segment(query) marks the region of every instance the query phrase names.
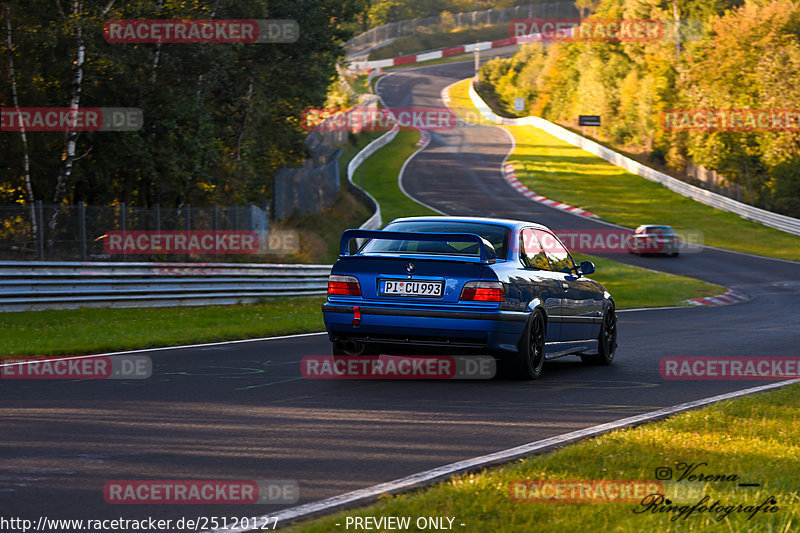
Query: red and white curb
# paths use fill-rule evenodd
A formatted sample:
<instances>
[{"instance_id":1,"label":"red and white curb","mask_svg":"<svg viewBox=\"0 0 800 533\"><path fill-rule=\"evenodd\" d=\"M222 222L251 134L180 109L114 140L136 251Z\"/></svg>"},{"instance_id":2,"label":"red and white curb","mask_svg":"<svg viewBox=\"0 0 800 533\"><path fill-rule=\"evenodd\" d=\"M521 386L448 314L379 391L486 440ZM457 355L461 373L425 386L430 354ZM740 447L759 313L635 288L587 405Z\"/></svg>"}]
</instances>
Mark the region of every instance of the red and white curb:
<instances>
[{"instance_id":1,"label":"red and white curb","mask_svg":"<svg viewBox=\"0 0 800 533\"><path fill-rule=\"evenodd\" d=\"M595 218L599 218L598 216L588 211L553 200L537 194L531 190L516 178L515 174L514 165L507 162L504 166L504 179L515 189L521 194L536 202L569 212L577 215Z\"/></svg>"},{"instance_id":2,"label":"red and white curb","mask_svg":"<svg viewBox=\"0 0 800 533\"><path fill-rule=\"evenodd\" d=\"M711 306L730 305L743 302L751 299L748 295L732 290L730 290L724 294L716 296L690 299L686 301L692 305L705 306Z\"/></svg>"},{"instance_id":3,"label":"red and white curb","mask_svg":"<svg viewBox=\"0 0 800 533\"><path fill-rule=\"evenodd\" d=\"M480 50L487 50L495 48L500 48L527 42L525 37L511 37L498 40L467 44L435 51L422 53L379 60L365 61L359 61L355 60L350 62L350 69L370 69L412 64L457 55L473 52L477 49Z\"/></svg>"}]
</instances>

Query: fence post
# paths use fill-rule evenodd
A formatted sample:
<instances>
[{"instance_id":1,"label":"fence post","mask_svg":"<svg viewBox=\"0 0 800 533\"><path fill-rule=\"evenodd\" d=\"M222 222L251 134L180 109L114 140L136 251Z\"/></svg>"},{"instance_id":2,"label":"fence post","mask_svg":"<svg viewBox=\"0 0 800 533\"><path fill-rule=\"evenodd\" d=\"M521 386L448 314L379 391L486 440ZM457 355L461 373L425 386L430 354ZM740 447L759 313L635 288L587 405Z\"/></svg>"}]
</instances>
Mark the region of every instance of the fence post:
<instances>
[{"instance_id":1,"label":"fence post","mask_svg":"<svg viewBox=\"0 0 800 533\"><path fill-rule=\"evenodd\" d=\"M80 235L80 241L81 259L84 263L87 259L86 232L86 205L84 201L79 201L79 213Z\"/></svg>"},{"instance_id":2,"label":"fence post","mask_svg":"<svg viewBox=\"0 0 800 533\"><path fill-rule=\"evenodd\" d=\"M186 210L185 225L187 233L187 242L188 240L188 236L191 229L191 208L189 202L186 205ZM191 260L191 256L188 251L185 258L187 262ZM188 250L188 245L186 249Z\"/></svg>"},{"instance_id":3,"label":"fence post","mask_svg":"<svg viewBox=\"0 0 800 533\"><path fill-rule=\"evenodd\" d=\"M119 207L120 211L120 215L119 215L121 231L122 231L124 235L127 230L127 219L126 206L125 202L120 202ZM123 244L123 261L127 261L127 255Z\"/></svg>"},{"instance_id":4,"label":"fence post","mask_svg":"<svg viewBox=\"0 0 800 533\"><path fill-rule=\"evenodd\" d=\"M42 200L36 200L36 216L38 220L37 227L38 225L38 234L35 238L37 239L37 246L38 250L39 260L43 261L45 260L44 253L44 238L43 211Z\"/></svg>"}]
</instances>

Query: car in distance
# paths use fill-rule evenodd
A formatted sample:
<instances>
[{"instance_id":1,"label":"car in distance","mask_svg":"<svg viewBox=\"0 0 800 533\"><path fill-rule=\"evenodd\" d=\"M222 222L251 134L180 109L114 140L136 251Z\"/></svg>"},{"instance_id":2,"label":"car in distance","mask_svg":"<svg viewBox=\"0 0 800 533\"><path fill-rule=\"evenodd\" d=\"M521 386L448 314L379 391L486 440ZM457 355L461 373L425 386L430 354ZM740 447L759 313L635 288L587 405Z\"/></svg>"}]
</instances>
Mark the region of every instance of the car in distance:
<instances>
[{"instance_id":1,"label":"car in distance","mask_svg":"<svg viewBox=\"0 0 800 533\"><path fill-rule=\"evenodd\" d=\"M539 378L545 360L568 355L579 355L586 364L612 364L617 346L617 323L614 300L602 284L585 277L595 271L589 260L578 265L556 235L545 226L529 222L484 218L450 217L417 217L396 219L381 230L345 230L340 241L340 257L333 266L329 277L327 302L321 307L334 356L373 354L473 353L494 355L505 374L522 379ZM355 253L349 253L351 239L368 239Z\"/></svg>"},{"instance_id":2,"label":"car in distance","mask_svg":"<svg viewBox=\"0 0 800 533\"><path fill-rule=\"evenodd\" d=\"M678 257L679 253L680 242L672 227L668 225L640 225L635 230L628 242L628 252L642 254L656 254L663 253Z\"/></svg>"}]
</instances>

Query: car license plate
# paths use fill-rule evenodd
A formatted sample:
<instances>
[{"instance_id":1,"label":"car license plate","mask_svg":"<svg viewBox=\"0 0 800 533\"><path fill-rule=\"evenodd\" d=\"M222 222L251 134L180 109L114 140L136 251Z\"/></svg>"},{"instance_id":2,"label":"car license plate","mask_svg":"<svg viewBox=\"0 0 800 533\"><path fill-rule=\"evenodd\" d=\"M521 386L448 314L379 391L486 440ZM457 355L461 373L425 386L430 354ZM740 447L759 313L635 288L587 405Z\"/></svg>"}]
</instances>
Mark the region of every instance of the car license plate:
<instances>
[{"instance_id":1,"label":"car license plate","mask_svg":"<svg viewBox=\"0 0 800 533\"><path fill-rule=\"evenodd\" d=\"M382 281L381 295L413 296L426 297L441 297L443 290L443 282L411 281Z\"/></svg>"}]
</instances>

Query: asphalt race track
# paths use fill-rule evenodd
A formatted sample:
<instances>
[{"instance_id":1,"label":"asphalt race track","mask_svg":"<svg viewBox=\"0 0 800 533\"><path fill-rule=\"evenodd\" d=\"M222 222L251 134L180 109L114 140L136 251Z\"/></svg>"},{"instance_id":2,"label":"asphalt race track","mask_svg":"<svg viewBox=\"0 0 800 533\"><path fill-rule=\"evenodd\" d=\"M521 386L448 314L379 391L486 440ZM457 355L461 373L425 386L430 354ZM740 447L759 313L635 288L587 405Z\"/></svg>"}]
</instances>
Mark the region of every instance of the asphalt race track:
<instances>
[{"instance_id":1,"label":"asphalt race track","mask_svg":"<svg viewBox=\"0 0 800 533\"><path fill-rule=\"evenodd\" d=\"M299 483L301 504L450 463L651 410L765 383L761 381L664 381L659 374L659 359L668 356L796 356L800 354L800 264L707 249L677 258L641 258L616 253L616 260L715 282L751 295L751 301L733 306L639 311L620 314L620 338L615 365L602 368L583 367L577 357L547 362L542 379L530 382L492 381L330 381L302 379L299 366L302 356L330 354L326 336L320 335L142 352L153 359L153 376L147 380L0 381L0 506L5 514L25 518L162 518L266 515L287 505L114 505L104 502L103 487L110 480L290 479ZM497 127L468 127L432 134L431 144L407 165L403 183L409 194L448 214L497 216L541 222L553 228L603 228L597 222L538 205L515 192L501 177L500 166L510 147L509 137ZM381 94L390 106L441 106L440 89L471 74L471 62L395 72L380 83Z\"/></svg>"}]
</instances>

